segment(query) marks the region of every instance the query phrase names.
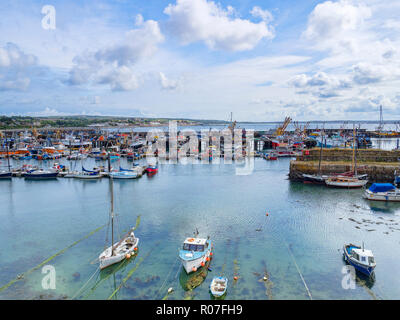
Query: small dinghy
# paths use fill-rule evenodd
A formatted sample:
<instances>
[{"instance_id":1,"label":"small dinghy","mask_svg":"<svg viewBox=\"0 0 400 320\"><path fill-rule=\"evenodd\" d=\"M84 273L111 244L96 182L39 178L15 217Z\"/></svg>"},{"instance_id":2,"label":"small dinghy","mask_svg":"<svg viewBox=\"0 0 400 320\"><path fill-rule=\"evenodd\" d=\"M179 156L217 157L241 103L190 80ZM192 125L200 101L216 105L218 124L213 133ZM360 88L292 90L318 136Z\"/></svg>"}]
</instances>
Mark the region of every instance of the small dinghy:
<instances>
[{"instance_id":1,"label":"small dinghy","mask_svg":"<svg viewBox=\"0 0 400 320\"><path fill-rule=\"evenodd\" d=\"M210 291L214 297L219 297L223 296L226 292L227 288L228 280L226 277L219 276L221 277L214 277L211 282L210 287Z\"/></svg>"},{"instance_id":2,"label":"small dinghy","mask_svg":"<svg viewBox=\"0 0 400 320\"><path fill-rule=\"evenodd\" d=\"M114 244L114 207L113 184L113 178L111 175L110 179L111 203L111 231L112 235L111 242L111 246L106 249L99 255L100 269L103 269L109 266L119 262L125 259L128 259L136 253L139 241L140 240L134 236L133 228L126 234L122 237L120 241Z\"/></svg>"},{"instance_id":3,"label":"small dinghy","mask_svg":"<svg viewBox=\"0 0 400 320\"><path fill-rule=\"evenodd\" d=\"M348 244L343 246L344 259L347 263L351 265L357 270L365 275L370 276L373 272L376 265L373 254L371 250L364 249L364 244L362 248L353 244Z\"/></svg>"}]
</instances>

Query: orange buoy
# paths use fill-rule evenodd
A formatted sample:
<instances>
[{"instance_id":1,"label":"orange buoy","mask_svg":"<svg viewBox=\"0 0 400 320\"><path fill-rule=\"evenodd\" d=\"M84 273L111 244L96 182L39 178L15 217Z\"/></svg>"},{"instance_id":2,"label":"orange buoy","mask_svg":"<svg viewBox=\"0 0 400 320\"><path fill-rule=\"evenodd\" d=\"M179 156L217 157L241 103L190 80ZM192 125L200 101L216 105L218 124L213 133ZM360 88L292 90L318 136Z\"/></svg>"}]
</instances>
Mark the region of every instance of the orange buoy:
<instances>
[{"instance_id":1,"label":"orange buoy","mask_svg":"<svg viewBox=\"0 0 400 320\"><path fill-rule=\"evenodd\" d=\"M269 214L270 213L266 212L266 216L269 216Z\"/></svg>"},{"instance_id":2,"label":"orange buoy","mask_svg":"<svg viewBox=\"0 0 400 320\"><path fill-rule=\"evenodd\" d=\"M130 253L126 254L126 258L128 259L132 256L129 254Z\"/></svg>"},{"instance_id":3,"label":"orange buoy","mask_svg":"<svg viewBox=\"0 0 400 320\"><path fill-rule=\"evenodd\" d=\"M195 268L194 266L192 269L193 272L196 272L197 270L196 266Z\"/></svg>"},{"instance_id":4,"label":"orange buoy","mask_svg":"<svg viewBox=\"0 0 400 320\"><path fill-rule=\"evenodd\" d=\"M235 281L239 279L238 278L237 276L234 276L234 279Z\"/></svg>"},{"instance_id":5,"label":"orange buoy","mask_svg":"<svg viewBox=\"0 0 400 320\"><path fill-rule=\"evenodd\" d=\"M212 254L214 253L210 252L210 256L214 255Z\"/></svg>"},{"instance_id":6,"label":"orange buoy","mask_svg":"<svg viewBox=\"0 0 400 320\"><path fill-rule=\"evenodd\" d=\"M136 248L135 246L134 251L137 251L137 247Z\"/></svg>"},{"instance_id":7,"label":"orange buoy","mask_svg":"<svg viewBox=\"0 0 400 320\"><path fill-rule=\"evenodd\" d=\"M201 262L201 266L204 267L205 265L205 263L203 262Z\"/></svg>"},{"instance_id":8,"label":"orange buoy","mask_svg":"<svg viewBox=\"0 0 400 320\"><path fill-rule=\"evenodd\" d=\"M206 257L206 261L210 261L210 258L208 257Z\"/></svg>"}]
</instances>

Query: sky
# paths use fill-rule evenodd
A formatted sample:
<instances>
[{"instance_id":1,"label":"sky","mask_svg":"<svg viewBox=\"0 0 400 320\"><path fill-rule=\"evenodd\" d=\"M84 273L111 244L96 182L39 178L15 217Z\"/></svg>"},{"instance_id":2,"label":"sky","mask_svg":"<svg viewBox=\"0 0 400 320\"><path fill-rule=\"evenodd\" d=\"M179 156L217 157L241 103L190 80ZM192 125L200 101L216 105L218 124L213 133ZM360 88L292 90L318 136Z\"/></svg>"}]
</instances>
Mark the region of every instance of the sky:
<instances>
[{"instance_id":1,"label":"sky","mask_svg":"<svg viewBox=\"0 0 400 320\"><path fill-rule=\"evenodd\" d=\"M319 120L379 120L379 105L382 105L385 120L400 120L400 1L384 0L342 0L338 1L288 0L223 0L219 1L199 0L1 0L0 8L0 114L7 115L51 116L66 115L104 115L228 120L231 112L237 121L280 121L289 116L298 121Z\"/></svg>"}]
</instances>

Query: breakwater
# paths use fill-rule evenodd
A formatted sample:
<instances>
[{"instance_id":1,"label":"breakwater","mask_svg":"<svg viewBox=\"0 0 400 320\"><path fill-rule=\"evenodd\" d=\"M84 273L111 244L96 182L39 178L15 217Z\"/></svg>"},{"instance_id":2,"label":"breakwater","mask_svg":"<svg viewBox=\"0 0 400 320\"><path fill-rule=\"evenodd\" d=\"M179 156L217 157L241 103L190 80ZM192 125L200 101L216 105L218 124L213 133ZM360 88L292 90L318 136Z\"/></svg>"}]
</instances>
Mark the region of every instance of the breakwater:
<instances>
[{"instance_id":1,"label":"breakwater","mask_svg":"<svg viewBox=\"0 0 400 320\"><path fill-rule=\"evenodd\" d=\"M313 149L303 151L302 155L298 157L290 162L289 178L294 181L300 181L303 179L302 174L318 174L320 169L322 174L334 174L353 171L353 149L323 149L322 151L318 148ZM370 182L393 182L395 171L400 172L400 150L389 151L374 149L360 149L355 152L357 167L357 172L361 174L367 173ZM321 166L320 163L320 153L321 155Z\"/></svg>"}]
</instances>

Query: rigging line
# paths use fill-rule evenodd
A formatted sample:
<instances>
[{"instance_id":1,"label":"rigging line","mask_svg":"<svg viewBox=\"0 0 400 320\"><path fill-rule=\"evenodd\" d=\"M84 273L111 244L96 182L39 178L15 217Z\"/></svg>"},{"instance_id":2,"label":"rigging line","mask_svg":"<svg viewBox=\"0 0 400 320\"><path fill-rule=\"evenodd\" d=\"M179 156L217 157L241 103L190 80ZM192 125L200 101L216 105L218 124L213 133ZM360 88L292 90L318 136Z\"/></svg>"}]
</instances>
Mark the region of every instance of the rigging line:
<instances>
[{"instance_id":1,"label":"rigging line","mask_svg":"<svg viewBox=\"0 0 400 320\"><path fill-rule=\"evenodd\" d=\"M71 301L72 300L81 292L84 287L86 287L87 284L91 281L95 274L99 271L100 267L98 267L90 277L86 283L76 292L74 296L71 297Z\"/></svg>"},{"instance_id":2,"label":"rigging line","mask_svg":"<svg viewBox=\"0 0 400 320\"><path fill-rule=\"evenodd\" d=\"M290 248L286 242L287 241L284 241L292 258L298 272L305 287L308 295L311 301L312 300L313 300L311 293L309 289L301 272L293 254Z\"/></svg>"},{"instance_id":3,"label":"rigging line","mask_svg":"<svg viewBox=\"0 0 400 320\"><path fill-rule=\"evenodd\" d=\"M80 242L88 238L95 233L102 229L105 225L102 225L91 232L82 238L78 240L66 247L42 262L38 265L34 267L22 274L24 276L25 276L38 269L46 264L50 261L52 260ZM12 280L8 283L0 288L0 292L6 289L12 285L14 283L24 278L25 277L17 276L16 278Z\"/></svg>"},{"instance_id":4,"label":"rigging line","mask_svg":"<svg viewBox=\"0 0 400 320\"><path fill-rule=\"evenodd\" d=\"M157 297L161 291L162 287L163 288L169 277L176 264L177 260L178 262L179 260L177 257L169 272L162 285L159 289L157 293Z\"/></svg>"}]
</instances>

